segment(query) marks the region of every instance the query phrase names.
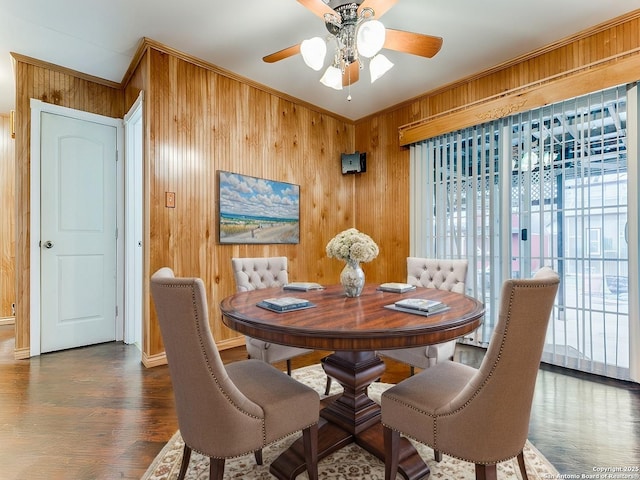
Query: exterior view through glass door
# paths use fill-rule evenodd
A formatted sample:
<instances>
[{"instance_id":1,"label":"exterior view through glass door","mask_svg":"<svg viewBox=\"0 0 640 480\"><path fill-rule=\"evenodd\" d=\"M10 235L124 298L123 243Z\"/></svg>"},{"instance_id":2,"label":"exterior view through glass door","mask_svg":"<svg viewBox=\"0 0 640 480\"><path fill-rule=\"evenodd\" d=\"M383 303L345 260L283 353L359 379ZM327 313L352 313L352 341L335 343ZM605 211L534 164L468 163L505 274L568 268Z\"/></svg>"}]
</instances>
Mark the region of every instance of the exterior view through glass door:
<instances>
[{"instance_id":1,"label":"exterior view through glass door","mask_svg":"<svg viewBox=\"0 0 640 480\"><path fill-rule=\"evenodd\" d=\"M544 358L547 362L617 378L628 378L629 356L628 276L629 268L626 232L627 220L627 141L626 88L620 87L570 100L512 117L509 124L512 149L511 194L511 224L512 276L527 276L545 263L552 264L563 280L548 335Z\"/></svg>"},{"instance_id":2,"label":"exterior view through glass door","mask_svg":"<svg viewBox=\"0 0 640 480\"><path fill-rule=\"evenodd\" d=\"M551 105L428 140L411 148L411 255L475 259L469 266L467 293L484 301L487 311L484 325L468 342L487 345L496 320L500 286L505 278L528 278L543 265L551 265L563 278L551 321L543 358L546 362L621 379L629 379L629 268L627 237L627 128L638 128L635 124L627 126L626 87L622 86Z\"/></svg>"}]
</instances>

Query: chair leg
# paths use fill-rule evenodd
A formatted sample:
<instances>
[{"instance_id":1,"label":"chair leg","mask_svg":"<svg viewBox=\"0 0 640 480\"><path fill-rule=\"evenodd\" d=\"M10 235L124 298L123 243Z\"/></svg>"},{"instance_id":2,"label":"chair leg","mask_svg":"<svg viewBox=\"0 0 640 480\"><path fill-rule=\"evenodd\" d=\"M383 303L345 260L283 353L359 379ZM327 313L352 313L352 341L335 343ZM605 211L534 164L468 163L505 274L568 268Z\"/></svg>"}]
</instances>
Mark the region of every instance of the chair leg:
<instances>
[{"instance_id":1,"label":"chair leg","mask_svg":"<svg viewBox=\"0 0 640 480\"><path fill-rule=\"evenodd\" d=\"M262 465L263 463L262 449L261 449L254 451L254 454L257 466L258 465Z\"/></svg>"},{"instance_id":2,"label":"chair leg","mask_svg":"<svg viewBox=\"0 0 640 480\"><path fill-rule=\"evenodd\" d=\"M497 480L497 464L490 465L486 465L476 464L475 466L476 480Z\"/></svg>"},{"instance_id":3,"label":"chair leg","mask_svg":"<svg viewBox=\"0 0 640 480\"><path fill-rule=\"evenodd\" d=\"M410 376L413 376L415 374L415 370L414 366L410 366Z\"/></svg>"},{"instance_id":4,"label":"chair leg","mask_svg":"<svg viewBox=\"0 0 640 480\"><path fill-rule=\"evenodd\" d=\"M210 458L210 471L209 480L223 480L225 463L225 458L220 459L216 458Z\"/></svg>"},{"instance_id":5,"label":"chair leg","mask_svg":"<svg viewBox=\"0 0 640 480\"><path fill-rule=\"evenodd\" d=\"M400 433L385 426L384 425L383 429L385 460L385 480L396 480L399 464L399 455Z\"/></svg>"},{"instance_id":6,"label":"chair leg","mask_svg":"<svg viewBox=\"0 0 640 480\"><path fill-rule=\"evenodd\" d=\"M182 480L185 478L190 460L192 450L186 443L184 444L182 461L180 469L178 476L178 480Z\"/></svg>"},{"instance_id":7,"label":"chair leg","mask_svg":"<svg viewBox=\"0 0 640 480\"><path fill-rule=\"evenodd\" d=\"M303 430L303 440L305 461L308 474L310 480L318 480L318 425L317 423Z\"/></svg>"},{"instance_id":8,"label":"chair leg","mask_svg":"<svg viewBox=\"0 0 640 480\"><path fill-rule=\"evenodd\" d=\"M332 378L327 375L327 379L325 389L325 396L327 396L329 395L332 383ZM320 361L321 364L324 370L324 365L326 361L327 357L323 357Z\"/></svg>"},{"instance_id":9,"label":"chair leg","mask_svg":"<svg viewBox=\"0 0 640 480\"><path fill-rule=\"evenodd\" d=\"M286 365L287 375L291 376L291 370L292 372L291 365L291 360L289 359L286 360Z\"/></svg>"},{"instance_id":10,"label":"chair leg","mask_svg":"<svg viewBox=\"0 0 640 480\"><path fill-rule=\"evenodd\" d=\"M528 477L525 466L524 455L522 451L518 454L517 459L521 474L523 480L528 480Z\"/></svg>"},{"instance_id":11,"label":"chair leg","mask_svg":"<svg viewBox=\"0 0 640 480\"><path fill-rule=\"evenodd\" d=\"M330 393L331 388L332 384L332 379L331 377L327 375L326 385L325 390L325 396L328 396Z\"/></svg>"},{"instance_id":12,"label":"chair leg","mask_svg":"<svg viewBox=\"0 0 640 480\"><path fill-rule=\"evenodd\" d=\"M435 450L434 451L434 458L436 461L437 462L441 462L443 457L442 454L442 452Z\"/></svg>"}]
</instances>

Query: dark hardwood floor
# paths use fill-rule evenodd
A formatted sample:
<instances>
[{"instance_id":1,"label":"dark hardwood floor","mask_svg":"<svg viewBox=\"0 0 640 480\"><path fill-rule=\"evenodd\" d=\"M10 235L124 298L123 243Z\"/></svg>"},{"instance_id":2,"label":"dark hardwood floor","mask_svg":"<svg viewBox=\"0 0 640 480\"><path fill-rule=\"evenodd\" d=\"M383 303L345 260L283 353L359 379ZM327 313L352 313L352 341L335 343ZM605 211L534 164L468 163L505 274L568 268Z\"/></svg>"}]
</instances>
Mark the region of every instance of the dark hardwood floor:
<instances>
[{"instance_id":1,"label":"dark hardwood floor","mask_svg":"<svg viewBox=\"0 0 640 480\"><path fill-rule=\"evenodd\" d=\"M135 346L113 343L47 354L28 360L13 360L13 326L0 326L0 478L4 480L67 479L139 479L155 456L177 429L170 379L166 366L147 369L140 362L140 353ZM640 386L573 374L549 367L540 370L531 417L530 440L563 474L589 475L598 467L640 467ZM408 367L388 360L383 382L395 383L408 375ZM457 360L477 366L484 352L474 347L458 346ZM294 368L317 362L324 353L318 352L293 360ZM225 363L246 357L243 347L222 352ZM611 478L640 478L639 471L635 477L616 476Z\"/></svg>"}]
</instances>

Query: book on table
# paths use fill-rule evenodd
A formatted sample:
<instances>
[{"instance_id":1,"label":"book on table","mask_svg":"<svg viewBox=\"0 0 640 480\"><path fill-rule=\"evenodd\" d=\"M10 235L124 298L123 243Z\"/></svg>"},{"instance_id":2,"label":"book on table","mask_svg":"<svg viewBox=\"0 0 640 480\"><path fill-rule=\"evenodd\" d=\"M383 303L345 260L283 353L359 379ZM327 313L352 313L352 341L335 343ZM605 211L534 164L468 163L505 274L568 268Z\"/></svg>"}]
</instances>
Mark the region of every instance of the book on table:
<instances>
[{"instance_id":1,"label":"book on table","mask_svg":"<svg viewBox=\"0 0 640 480\"><path fill-rule=\"evenodd\" d=\"M279 312L302 309L311 307L316 305L305 299L290 297L276 297L265 299L256 304L260 307Z\"/></svg>"},{"instance_id":2,"label":"book on table","mask_svg":"<svg viewBox=\"0 0 640 480\"><path fill-rule=\"evenodd\" d=\"M394 304L395 307L400 309L411 310L428 313L435 313L439 312L448 308L447 305L439 301L426 299L414 298L408 298L397 301Z\"/></svg>"},{"instance_id":3,"label":"book on table","mask_svg":"<svg viewBox=\"0 0 640 480\"><path fill-rule=\"evenodd\" d=\"M398 293L403 293L409 291L415 290L417 286L406 283L391 282L387 282L380 285L379 290L387 292Z\"/></svg>"},{"instance_id":4,"label":"book on table","mask_svg":"<svg viewBox=\"0 0 640 480\"><path fill-rule=\"evenodd\" d=\"M314 282L291 282L284 285L282 289L289 290L306 291L317 290L321 290L325 288L321 285Z\"/></svg>"}]
</instances>

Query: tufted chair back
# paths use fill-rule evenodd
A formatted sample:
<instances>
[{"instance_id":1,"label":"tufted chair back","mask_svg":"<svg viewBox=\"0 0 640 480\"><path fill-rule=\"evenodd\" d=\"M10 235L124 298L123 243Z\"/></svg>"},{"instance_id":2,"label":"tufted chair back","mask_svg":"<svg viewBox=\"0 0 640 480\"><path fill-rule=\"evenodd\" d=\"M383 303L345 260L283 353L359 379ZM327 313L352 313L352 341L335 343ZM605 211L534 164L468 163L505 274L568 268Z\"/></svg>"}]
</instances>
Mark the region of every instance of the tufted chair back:
<instances>
[{"instance_id":1,"label":"tufted chair back","mask_svg":"<svg viewBox=\"0 0 640 480\"><path fill-rule=\"evenodd\" d=\"M467 272L468 260L464 259L449 260L445 259L434 259L418 257L407 257L407 283L420 287L431 288L450 291L465 294L465 280ZM379 354L410 365L410 374L413 375L416 367L423 369L429 368L437 363L453 359L455 353L456 341L452 340L441 344L382 351Z\"/></svg>"},{"instance_id":2,"label":"tufted chair back","mask_svg":"<svg viewBox=\"0 0 640 480\"><path fill-rule=\"evenodd\" d=\"M261 257L231 258L237 292L243 292L274 287L280 287L288 283L287 257ZM310 350L267 342L245 335L245 342L249 358L261 360L270 364L286 360L287 373L291 375L291 358L310 352Z\"/></svg>"},{"instance_id":3,"label":"tufted chair back","mask_svg":"<svg viewBox=\"0 0 640 480\"><path fill-rule=\"evenodd\" d=\"M468 260L464 259L435 259L416 257L407 257L407 283L413 285L450 291L458 293L465 293L465 281L468 265Z\"/></svg>"},{"instance_id":4,"label":"tufted chair back","mask_svg":"<svg viewBox=\"0 0 640 480\"><path fill-rule=\"evenodd\" d=\"M281 286L288 284L287 257L280 257L237 258L232 258L232 266L238 292Z\"/></svg>"}]
</instances>

